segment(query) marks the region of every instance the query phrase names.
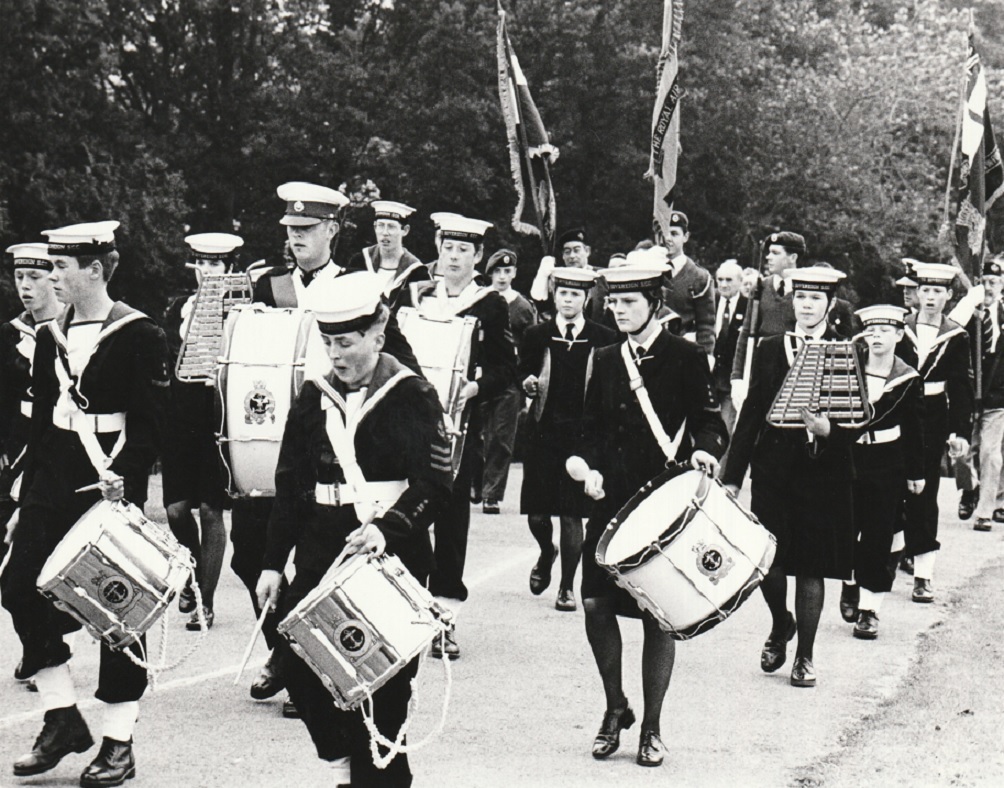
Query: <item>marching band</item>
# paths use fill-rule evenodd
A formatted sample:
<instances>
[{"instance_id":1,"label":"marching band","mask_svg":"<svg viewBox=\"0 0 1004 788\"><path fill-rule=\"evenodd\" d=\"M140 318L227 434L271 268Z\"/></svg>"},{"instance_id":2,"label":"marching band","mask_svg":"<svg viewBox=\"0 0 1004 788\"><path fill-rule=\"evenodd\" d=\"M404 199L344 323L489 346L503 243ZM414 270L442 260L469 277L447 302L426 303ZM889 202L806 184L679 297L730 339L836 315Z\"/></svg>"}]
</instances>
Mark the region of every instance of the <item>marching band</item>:
<instances>
[{"instance_id":1,"label":"marching band","mask_svg":"<svg viewBox=\"0 0 1004 788\"><path fill-rule=\"evenodd\" d=\"M116 528L158 528L146 521L88 516L97 502L143 507L153 466L161 458L170 543L194 568L177 601L191 631L211 629L226 538L224 509L231 509L232 568L246 588L271 656L249 690L257 700L289 690L282 713L302 719L335 784L405 786L413 782L404 735L420 656L398 647L397 590L434 624L424 644L433 658L460 659L456 620L469 591L464 579L475 469L483 416L507 466L517 416L522 410L523 474L519 508L541 553L528 576L532 595L547 591L560 556L556 610L577 611L574 577L581 562L585 630L606 703L591 755L605 760L620 748L620 733L639 721L638 765L660 767L673 741L662 739L662 709L675 666L676 644L720 623L759 586L773 622L759 659L764 673L781 669L795 640L790 685L816 687L815 645L827 577L842 581L839 610L859 640L877 639L882 602L892 587L900 549L913 561L913 602L933 602L941 458L967 454L975 416L969 332L945 312L958 282L958 267L913 261L906 280L917 306L869 305L856 311L864 330L849 340L833 328L841 271L809 260L804 236L781 230L764 238L767 277L740 293L745 273L734 260L721 264L719 280L684 253L690 222L676 210L664 245L645 244L607 268L592 268L583 228L559 237L564 266L545 256L527 299L511 289L517 254L507 249L485 255L490 223L453 213L435 214L437 259L427 266L404 246L416 209L391 200L373 201L375 241L342 268L332 259L346 195L321 185L292 181L279 186L290 263L258 270L237 296L207 290L233 269L243 238L223 232L185 237L200 292L172 301L162 330L152 318L107 295L118 261L115 220L46 230L47 241L9 247L22 313L0 326L0 509L9 548L0 594L22 645L16 678L34 680L45 719L35 745L12 765L15 776L40 775L95 743L76 700L68 634L94 625L85 603L54 603L39 592L40 576L71 529L85 522L97 603L113 630L147 586L127 570L134 562L155 575L155 559L130 555ZM103 635L96 697L102 703L101 747L79 778L83 786L114 786L136 777L133 731L148 682L145 635L155 615L125 644ZM642 619L642 703L636 714L623 690L621 617ZM843 348L844 369L821 352L810 376L798 356L823 345ZM198 348L210 364L202 376L181 375L184 353ZM366 583L348 580L339 570L373 561ZM794 422L780 423L773 416L779 400L793 397ZM977 530L990 528L993 491L981 505ZM487 514L505 493L502 483L484 490ZM721 599L729 571L751 579ZM860 401L862 418L852 418L832 401ZM749 469L752 512L737 502ZM346 681L369 702L345 704ZM709 612L687 599L694 588L712 605ZM400 558L400 571L374 561L383 554ZM290 623L310 614L319 618L305 631ZM794 612L788 609L788 578L794 578ZM420 591L405 592L404 571ZM688 565L672 556L684 544ZM511 419L498 414L511 399Z\"/></svg>"}]
</instances>

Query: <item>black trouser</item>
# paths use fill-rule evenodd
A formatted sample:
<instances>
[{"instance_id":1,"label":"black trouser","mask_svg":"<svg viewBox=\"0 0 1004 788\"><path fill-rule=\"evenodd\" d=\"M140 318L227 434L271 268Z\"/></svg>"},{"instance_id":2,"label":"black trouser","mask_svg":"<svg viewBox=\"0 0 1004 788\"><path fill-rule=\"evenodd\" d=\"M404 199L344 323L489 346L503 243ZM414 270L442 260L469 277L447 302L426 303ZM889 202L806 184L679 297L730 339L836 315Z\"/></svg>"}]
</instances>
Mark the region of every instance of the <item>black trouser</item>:
<instances>
[{"instance_id":1,"label":"black trouser","mask_svg":"<svg viewBox=\"0 0 1004 788\"><path fill-rule=\"evenodd\" d=\"M37 590L36 582L40 571L60 540L97 499L93 493L77 495L81 500L74 510L59 510L32 503L23 505L11 549L10 559L0 581L0 593L4 607L9 611L23 648L22 671L27 678L44 668L54 667L67 662L72 654L63 639L64 634L79 629L80 625L71 616L56 609L52 603ZM147 686L147 671L137 666L121 651L114 651L102 642L100 649L99 681L95 697L104 702L112 703L139 700ZM138 655L141 647L134 644L131 650Z\"/></svg>"},{"instance_id":2,"label":"black trouser","mask_svg":"<svg viewBox=\"0 0 1004 788\"><path fill-rule=\"evenodd\" d=\"M318 676L289 647L284 638L281 649L289 693L315 745L319 759L330 760L351 756L351 784L368 788L405 788L413 782L406 753L397 755L385 769L377 769L373 762L369 736L360 710L348 711L340 710ZM393 741L407 717L409 700L411 696L410 681L417 673L419 661L416 657L386 684L373 694L372 708L375 724L383 736ZM298 568L294 581L279 603L284 616L317 585L323 576L321 572L303 571ZM381 756L387 752L381 748Z\"/></svg>"},{"instance_id":3,"label":"black trouser","mask_svg":"<svg viewBox=\"0 0 1004 788\"><path fill-rule=\"evenodd\" d=\"M905 512L904 535L906 544L905 555L914 556L938 550L941 546L937 538L939 511L937 499L941 480L941 463L949 433L946 395L925 396L924 402L925 408L923 425L924 453L924 473L925 487L920 495L906 495L904 506Z\"/></svg>"},{"instance_id":4,"label":"black trouser","mask_svg":"<svg viewBox=\"0 0 1004 788\"><path fill-rule=\"evenodd\" d=\"M872 475L865 470L854 483L853 492L856 535L854 564L855 580L859 586L873 592L887 592L891 591L896 567L890 567L890 556L894 532L899 529L900 506L903 499L905 480L902 476Z\"/></svg>"},{"instance_id":5,"label":"black trouser","mask_svg":"<svg viewBox=\"0 0 1004 788\"><path fill-rule=\"evenodd\" d=\"M274 498L242 498L233 500L232 511L231 540L233 544L231 567L246 587L250 595L256 618L262 613L257 600L256 587L262 571L266 547L268 522L274 502ZM262 632L269 648L274 649L280 640L275 627L281 619L275 611L265 616ZM284 576L280 590L280 599L287 587Z\"/></svg>"},{"instance_id":6,"label":"black trouser","mask_svg":"<svg viewBox=\"0 0 1004 788\"><path fill-rule=\"evenodd\" d=\"M429 579L429 591L436 596L463 601L468 598L468 591L463 581L470 522L470 494L473 465L478 448L469 439L465 444L458 473L454 481L450 501L446 508L434 522L435 543L434 547L435 567ZM481 427L477 408L473 408L467 435L477 434Z\"/></svg>"}]
</instances>

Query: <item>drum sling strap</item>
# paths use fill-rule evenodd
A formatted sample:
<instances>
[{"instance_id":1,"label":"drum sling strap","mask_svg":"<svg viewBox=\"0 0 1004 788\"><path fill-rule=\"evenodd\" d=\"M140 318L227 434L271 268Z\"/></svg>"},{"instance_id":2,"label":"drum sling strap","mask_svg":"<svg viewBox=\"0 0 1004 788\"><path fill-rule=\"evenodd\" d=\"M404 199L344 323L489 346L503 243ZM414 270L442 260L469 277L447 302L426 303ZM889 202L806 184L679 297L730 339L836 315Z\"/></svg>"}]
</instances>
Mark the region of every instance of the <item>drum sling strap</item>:
<instances>
[{"instance_id":1,"label":"drum sling strap","mask_svg":"<svg viewBox=\"0 0 1004 788\"><path fill-rule=\"evenodd\" d=\"M621 346L621 354L629 380L630 386L636 397L650 429L660 448L666 457L668 463L674 462L686 429L685 417L675 437L671 439L664 429L652 404L642 377L631 355L629 344L626 340Z\"/></svg>"},{"instance_id":2,"label":"drum sling strap","mask_svg":"<svg viewBox=\"0 0 1004 788\"><path fill-rule=\"evenodd\" d=\"M77 388L77 381L70 372L66 337L56 324L52 324L51 329L57 345L57 357L54 364L55 373L59 383L60 393L56 408L61 410L78 436L89 460L100 478L125 445L126 437L125 425L120 431L115 444L110 453L106 455L97 438L91 421L81 406L86 407L87 401ZM81 368L80 376L99 345L107 336L134 321L146 318L145 314L137 311L126 315L101 330L93 347Z\"/></svg>"},{"instance_id":3,"label":"drum sling strap","mask_svg":"<svg viewBox=\"0 0 1004 788\"><path fill-rule=\"evenodd\" d=\"M349 485L354 489L358 498L353 504L357 516L362 524L386 513L399 497L400 491L392 500L376 499L377 487L369 485L357 461L354 442L356 430L364 417L381 401L392 388L404 379L416 376L411 370L402 369L396 373L367 398L356 412L350 415L344 398L323 378L313 381L328 400L321 403L326 412L325 427L334 453Z\"/></svg>"}]
</instances>

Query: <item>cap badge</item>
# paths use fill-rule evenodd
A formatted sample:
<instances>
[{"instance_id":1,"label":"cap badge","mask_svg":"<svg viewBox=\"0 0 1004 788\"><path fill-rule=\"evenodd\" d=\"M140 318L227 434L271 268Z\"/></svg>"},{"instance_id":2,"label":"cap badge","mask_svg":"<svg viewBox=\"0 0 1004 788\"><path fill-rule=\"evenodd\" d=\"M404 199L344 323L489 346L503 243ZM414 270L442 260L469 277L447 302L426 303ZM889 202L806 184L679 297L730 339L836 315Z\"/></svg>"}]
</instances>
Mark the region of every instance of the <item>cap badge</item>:
<instances>
[{"instance_id":1,"label":"cap badge","mask_svg":"<svg viewBox=\"0 0 1004 788\"><path fill-rule=\"evenodd\" d=\"M302 201L296 200L293 205L294 210L298 212L302 212L305 206Z\"/></svg>"}]
</instances>

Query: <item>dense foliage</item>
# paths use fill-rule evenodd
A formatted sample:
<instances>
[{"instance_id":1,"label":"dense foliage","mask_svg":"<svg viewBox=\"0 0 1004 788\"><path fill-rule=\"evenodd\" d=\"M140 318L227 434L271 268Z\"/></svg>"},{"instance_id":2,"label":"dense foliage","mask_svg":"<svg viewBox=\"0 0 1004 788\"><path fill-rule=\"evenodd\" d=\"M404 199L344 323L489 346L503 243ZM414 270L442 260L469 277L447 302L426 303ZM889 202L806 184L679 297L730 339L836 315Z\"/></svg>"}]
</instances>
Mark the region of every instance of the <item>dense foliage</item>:
<instances>
[{"instance_id":1,"label":"dense foliage","mask_svg":"<svg viewBox=\"0 0 1004 788\"><path fill-rule=\"evenodd\" d=\"M295 178L336 186L373 180L384 197L405 200L420 209L408 246L425 259L432 257L430 211L455 210L494 221L498 230L489 245L512 244L525 254L521 280L533 272L540 245L508 229L514 200L496 84L494 0L0 0L0 244L39 239L39 230L75 221L118 218L124 263L114 283L116 294L156 314L191 278L182 267L185 231L237 229L247 240L245 260L280 257L283 238L275 186ZM692 218L691 253L710 267L732 255L749 264L759 239L774 225L805 232L813 255L850 272L852 285L866 301L888 296L886 270L904 254L936 260L951 252L938 238L965 55L968 14L945 0L704 0L686 3L680 62L683 88L679 204ZM561 159L553 169L560 225L583 224L592 232L595 262L630 248L650 231L651 189L643 180L661 25L662 0L507 0L510 35ZM974 7L1000 136L1004 136L1002 0L983 0ZM357 230L344 234L338 256L357 250L368 234L365 211L356 212ZM9 277L0 277L0 300L8 314L16 308Z\"/></svg>"}]
</instances>

